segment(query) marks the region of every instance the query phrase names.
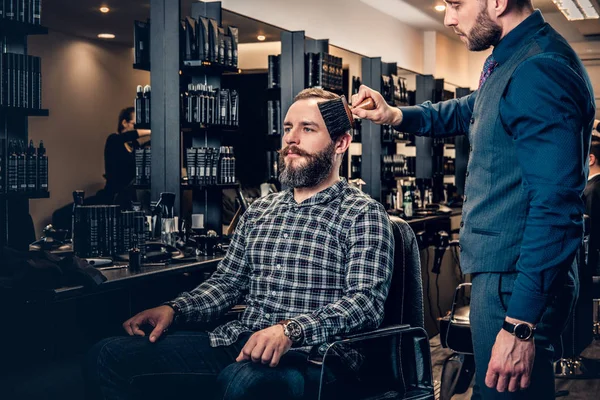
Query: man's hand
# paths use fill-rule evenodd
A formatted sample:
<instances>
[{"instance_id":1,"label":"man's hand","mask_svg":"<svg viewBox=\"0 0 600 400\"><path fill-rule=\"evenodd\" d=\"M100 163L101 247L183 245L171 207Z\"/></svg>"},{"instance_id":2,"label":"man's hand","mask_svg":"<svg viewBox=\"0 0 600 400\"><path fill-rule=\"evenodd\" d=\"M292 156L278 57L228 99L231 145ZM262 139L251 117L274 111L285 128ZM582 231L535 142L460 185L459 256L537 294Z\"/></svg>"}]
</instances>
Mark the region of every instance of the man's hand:
<instances>
[{"instance_id":1,"label":"man's hand","mask_svg":"<svg viewBox=\"0 0 600 400\"><path fill-rule=\"evenodd\" d=\"M150 342L155 343L161 335L172 324L174 316L174 310L170 307L166 305L142 311L126 321L122 325L126 332L131 336L136 335L141 336L145 336L145 334L140 328L141 325L148 324L154 327L154 328L150 335Z\"/></svg>"},{"instance_id":2,"label":"man's hand","mask_svg":"<svg viewBox=\"0 0 600 400\"><path fill-rule=\"evenodd\" d=\"M535 346L533 337L526 341L519 340L513 335L501 328L492 350L492 354L485 379L486 386L490 388L496 388L498 392L502 392L507 391L512 392L529 387L530 383L535 354ZM525 322L506 317L507 321L515 324Z\"/></svg>"},{"instance_id":3,"label":"man's hand","mask_svg":"<svg viewBox=\"0 0 600 400\"><path fill-rule=\"evenodd\" d=\"M256 363L269 364L271 368L277 366L281 357L292 347L292 341L284 333L283 326L278 324L254 333L247 342L236 359L237 362L244 360L251 360Z\"/></svg>"},{"instance_id":4,"label":"man's hand","mask_svg":"<svg viewBox=\"0 0 600 400\"><path fill-rule=\"evenodd\" d=\"M355 106L361 103L366 98L372 98L376 107L372 110L365 110L357 108L352 108L352 112L356 117L369 120L377 124L385 124L393 126L398 126L402 121L402 113L399 108L395 107L389 106L383 97L380 93L364 85L361 85L358 93L352 96L352 105Z\"/></svg>"}]
</instances>

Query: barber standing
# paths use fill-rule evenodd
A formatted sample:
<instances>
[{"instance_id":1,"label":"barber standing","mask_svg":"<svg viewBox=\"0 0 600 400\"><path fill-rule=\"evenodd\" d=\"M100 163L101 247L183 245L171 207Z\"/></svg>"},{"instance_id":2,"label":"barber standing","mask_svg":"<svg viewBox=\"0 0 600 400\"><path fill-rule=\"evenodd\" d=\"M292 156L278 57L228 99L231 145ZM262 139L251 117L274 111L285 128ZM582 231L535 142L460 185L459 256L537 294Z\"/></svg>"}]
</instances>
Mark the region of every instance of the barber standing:
<instances>
[{"instance_id":1,"label":"barber standing","mask_svg":"<svg viewBox=\"0 0 600 400\"><path fill-rule=\"evenodd\" d=\"M561 333L577 297L578 283L575 256L582 241L584 204L581 196L587 180L589 146L595 111L592 87L583 65L567 42L545 22L539 10L534 11L531 0L447 0L445 25L452 28L471 51L482 51L494 46L493 54L486 60L477 91L466 97L434 104L427 102L419 106L398 108L388 106L380 94L363 85L351 103L357 104L367 97L373 98L377 106L374 111L354 110L356 116L381 124L389 124L401 131L434 137L468 135L470 146L460 237L462 272L472 274L471 325L476 364L476 381L473 398L531 398L554 399L553 349L551 343Z\"/></svg>"}]
</instances>

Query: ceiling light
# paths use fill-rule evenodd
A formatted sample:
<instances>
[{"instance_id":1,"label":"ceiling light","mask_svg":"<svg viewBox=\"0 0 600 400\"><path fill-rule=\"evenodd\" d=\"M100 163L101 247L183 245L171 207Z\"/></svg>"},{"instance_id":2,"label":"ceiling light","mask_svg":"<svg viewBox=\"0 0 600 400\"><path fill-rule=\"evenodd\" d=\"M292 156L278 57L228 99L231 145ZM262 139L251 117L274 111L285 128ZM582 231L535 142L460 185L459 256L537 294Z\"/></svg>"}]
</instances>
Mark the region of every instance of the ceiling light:
<instances>
[{"instance_id":1,"label":"ceiling light","mask_svg":"<svg viewBox=\"0 0 600 400\"><path fill-rule=\"evenodd\" d=\"M100 12L104 13L108 13L110 10L110 8L105 6L100 7Z\"/></svg>"},{"instance_id":2,"label":"ceiling light","mask_svg":"<svg viewBox=\"0 0 600 400\"><path fill-rule=\"evenodd\" d=\"M592 19L596 19L600 18L600 16L592 4L590 0L552 0L554 3L569 21L577 20Z\"/></svg>"},{"instance_id":3,"label":"ceiling light","mask_svg":"<svg viewBox=\"0 0 600 400\"><path fill-rule=\"evenodd\" d=\"M444 5L437 5L433 8L437 11L440 12L442 12L446 10L446 6Z\"/></svg>"},{"instance_id":4,"label":"ceiling light","mask_svg":"<svg viewBox=\"0 0 600 400\"><path fill-rule=\"evenodd\" d=\"M258 35L257 38L258 41L263 41L267 38L263 35Z\"/></svg>"},{"instance_id":5,"label":"ceiling light","mask_svg":"<svg viewBox=\"0 0 600 400\"><path fill-rule=\"evenodd\" d=\"M114 39L115 37L115 35L111 33L101 33L97 35L98 38L105 39Z\"/></svg>"}]
</instances>

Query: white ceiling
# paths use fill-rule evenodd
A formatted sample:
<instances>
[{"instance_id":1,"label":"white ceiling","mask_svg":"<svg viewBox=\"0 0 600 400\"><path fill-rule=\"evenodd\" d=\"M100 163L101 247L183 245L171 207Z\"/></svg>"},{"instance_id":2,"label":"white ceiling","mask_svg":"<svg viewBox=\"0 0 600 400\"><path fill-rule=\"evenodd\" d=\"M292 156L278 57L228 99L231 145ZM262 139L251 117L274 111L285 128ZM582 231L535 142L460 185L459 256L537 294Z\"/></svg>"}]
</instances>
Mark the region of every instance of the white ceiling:
<instances>
[{"instance_id":1,"label":"white ceiling","mask_svg":"<svg viewBox=\"0 0 600 400\"><path fill-rule=\"evenodd\" d=\"M54 30L94 39L98 33L108 32L116 34L115 42L126 45L133 43L133 20L146 20L150 14L150 0L44 0L43 24ZM457 39L451 30L443 26L444 13L435 11L433 6L443 3L443 0L348 0L348 2L359 1L390 15L404 23L423 30L436 30L456 40ZM542 11L547 21L571 43L582 49L580 55L600 57L600 20L595 20L580 22L570 22L559 12L551 0L533 0L534 6ZM229 14L228 18L232 19L231 23L240 27L240 32L244 32L245 36L240 38L242 43L253 41L257 34L265 34L268 40L278 40L278 29L266 24ZM186 15L193 0L181 0L182 15ZM102 4L111 7L111 13L101 14L98 9ZM596 2L599 11L598 0L591 0Z\"/></svg>"}]
</instances>

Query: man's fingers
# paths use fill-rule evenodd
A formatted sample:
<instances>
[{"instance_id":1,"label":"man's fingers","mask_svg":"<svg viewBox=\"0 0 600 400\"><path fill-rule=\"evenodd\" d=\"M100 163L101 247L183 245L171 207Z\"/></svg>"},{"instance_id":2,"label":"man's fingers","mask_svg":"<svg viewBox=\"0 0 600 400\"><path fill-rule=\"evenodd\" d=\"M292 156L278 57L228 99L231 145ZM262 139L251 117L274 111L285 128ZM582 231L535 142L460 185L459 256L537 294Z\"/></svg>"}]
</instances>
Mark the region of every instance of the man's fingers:
<instances>
[{"instance_id":1,"label":"man's fingers","mask_svg":"<svg viewBox=\"0 0 600 400\"><path fill-rule=\"evenodd\" d=\"M159 322L161 323L157 323L150 335L150 342L154 343L155 342L157 341L167 328L166 324Z\"/></svg>"},{"instance_id":2,"label":"man's fingers","mask_svg":"<svg viewBox=\"0 0 600 400\"><path fill-rule=\"evenodd\" d=\"M251 358L253 362L257 363L261 362L262 356L265 349L265 343L263 342L258 342L254 348L251 353Z\"/></svg>"},{"instance_id":3,"label":"man's fingers","mask_svg":"<svg viewBox=\"0 0 600 400\"><path fill-rule=\"evenodd\" d=\"M499 392L503 392L507 390L509 381L509 377L506 375L499 375L498 380L496 387L497 391Z\"/></svg>"},{"instance_id":4,"label":"man's fingers","mask_svg":"<svg viewBox=\"0 0 600 400\"><path fill-rule=\"evenodd\" d=\"M273 346L267 346L264 350L261 357L261 363L267 365L265 364L270 364L272 360L274 354L274 350Z\"/></svg>"},{"instance_id":5,"label":"man's fingers","mask_svg":"<svg viewBox=\"0 0 600 400\"><path fill-rule=\"evenodd\" d=\"M278 349L277 348L274 352L270 363L270 367L276 367L279 363L280 359L282 355L280 350Z\"/></svg>"},{"instance_id":6,"label":"man's fingers","mask_svg":"<svg viewBox=\"0 0 600 400\"><path fill-rule=\"evenodd\" d=\"M531 377L529 373L526 373L522 375L520 379L520 387L521 389L525 389L529 387L531 379Z\"/></svg>"},{"instance_id":7,"label":"man's fingers","mask_svg":"<svg viewBox=\"0 0 600 400\"><path fill-rule=\"evenodd\" d=\"M256 343L256 340L253 334L248 341L246 343L242 349L240 353L236 359L236 363L237 362L245 360L249 360L251 359L251 355Z\"/></svg>"},{"instance_id":8,"label":"man's fingers","mask_svg":"<svg viewBox=\"0 0 600 400\"><path fill-rule=\"evenodd\" d=\"M520 385L520 380L521 376L513 376L512 378L511 376L508 386L508 391L511 392L515 392L519 390L520 388L519 383Z\"/></svg>"},{"instance_id":9,"label":"man's fingers","mask_svg":"<svg viewBox=\"0 0 600 400\"><path fill-rule=\"evenodd\" d=\"M488 370L485 378L485 382L486 386L490 388L494 388L497 386L498 378L498 374L490 368L488 366Z\"/></svg>"},{"instance_id":10,"label":"man's fingers","mask_svg":"<svg viewBox=\"0 0 600 400\"><path fill-rule=\"evenodd\" d=\"M137 323L133 323L130 325L134 335L143 336L145 336L145 332L140 329L138 324Z\"/></svg>"}]
</instances>

